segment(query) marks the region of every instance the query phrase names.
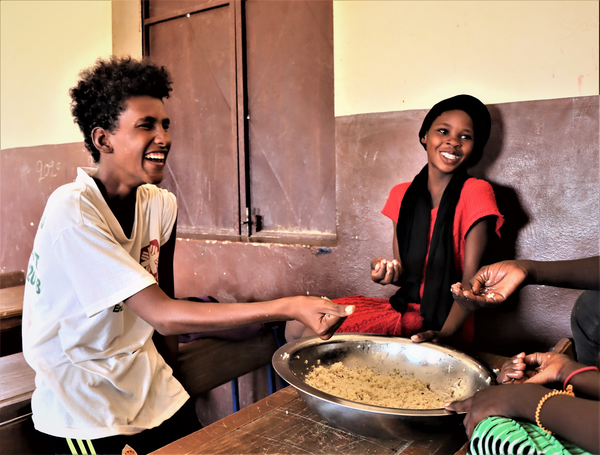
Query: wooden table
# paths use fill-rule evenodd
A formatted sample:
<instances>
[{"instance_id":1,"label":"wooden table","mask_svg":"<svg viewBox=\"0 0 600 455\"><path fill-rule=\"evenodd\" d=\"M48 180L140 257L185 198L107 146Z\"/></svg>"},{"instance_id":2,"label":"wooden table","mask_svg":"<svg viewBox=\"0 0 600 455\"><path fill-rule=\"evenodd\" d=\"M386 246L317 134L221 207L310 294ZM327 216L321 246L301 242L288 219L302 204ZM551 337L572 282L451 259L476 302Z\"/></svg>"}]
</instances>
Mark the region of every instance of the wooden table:
<instances>
[{"instance_id":1,"label":"wooden table","mask_svg":"<svg viewBox=\"0 0 600 455\"><path fill-rule=\"evenodd\" d=\"M332 454L364 454L375 455L380 454L443 455L456 453L466 443L466 436L462 424L438 433L410 435L410 439L384 440L362 437L334 427L309 410L294 388L290 386L283 389L258 402L154 452L153 455L197 454Z\"/></svg>"}]
</instances>

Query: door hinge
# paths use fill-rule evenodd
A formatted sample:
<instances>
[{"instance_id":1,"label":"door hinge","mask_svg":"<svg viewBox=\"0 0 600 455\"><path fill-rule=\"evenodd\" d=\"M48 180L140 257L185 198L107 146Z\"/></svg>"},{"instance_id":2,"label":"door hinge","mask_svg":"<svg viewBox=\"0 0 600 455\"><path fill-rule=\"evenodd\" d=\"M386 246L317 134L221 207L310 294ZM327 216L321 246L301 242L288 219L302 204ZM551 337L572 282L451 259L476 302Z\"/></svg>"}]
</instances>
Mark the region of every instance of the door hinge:
<instances>
[{"instance_id":1,"label":"door hinge","mask_svg":"<svg viewBox=\"0 0 600 455\"><path fill-rule=\"evenodd\" d=\"M253 214L250 214L250 209L246 207L246 212L244 220L241 224L246 226L246 235L249 236L253 234L262 230L262 216L258 214L258 209L253 209Z\"/></svg>"}]
</instances>

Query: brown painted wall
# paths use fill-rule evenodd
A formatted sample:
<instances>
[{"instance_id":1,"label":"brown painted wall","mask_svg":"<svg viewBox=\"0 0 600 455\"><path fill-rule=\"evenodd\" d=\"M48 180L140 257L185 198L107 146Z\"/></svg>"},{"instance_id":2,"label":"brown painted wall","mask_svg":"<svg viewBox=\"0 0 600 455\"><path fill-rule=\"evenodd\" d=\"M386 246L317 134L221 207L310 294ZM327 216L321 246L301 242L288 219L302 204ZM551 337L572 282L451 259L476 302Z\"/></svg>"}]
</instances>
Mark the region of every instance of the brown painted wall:
<instances>
[{"instance_id":1,"label":"brown painted wall","mask_svg":"<svg viewBox=\"0 0 600 455\"><path fill-rule=\"evenodd\" d=\"M77 166L91 166L92 159L82 143L75 143L6 149L0 151L0 273L26 269L34 238L48 197L56 188L75 179Z\"/></svg>"},{"instance_id":2,"label":"brown painted wall","mask_svg":"<svg viewBox=\"0 0 600 455\"><path fill-rule=\"evenodd\" d=\"M314 246L222 242L178 239L175 258L176 292L179 296L210 294L224 302L261 300L297 294L326 295L332 298L355 294L388 297L394 290L370 283L368 270L371 257L391 255L392 222L379 213L393 184L411 180L425 162L426 157L416 135L425 111L416 110L340 117L336 119L336 164L337 246L325 248ZM500 208L507 220L500 252L502 257L519 257L546 260L574 258L598 254L599 240L599 207L598 96L500 104L490 106L494 124L486 155L472 173L491 182L495 187ZM89 159L81 143L3 150L0 155L1 200L0 209L1 271L25 270L38 223L47 197L54 188L75 178L76 165L88 165ZM500 353L510 354L517 350L550 347L561 337L570 335L569 310L579 292L530 285L512 302L503 308L478 313L476 338L481 347Z\"/></svg>"}]
</instances>

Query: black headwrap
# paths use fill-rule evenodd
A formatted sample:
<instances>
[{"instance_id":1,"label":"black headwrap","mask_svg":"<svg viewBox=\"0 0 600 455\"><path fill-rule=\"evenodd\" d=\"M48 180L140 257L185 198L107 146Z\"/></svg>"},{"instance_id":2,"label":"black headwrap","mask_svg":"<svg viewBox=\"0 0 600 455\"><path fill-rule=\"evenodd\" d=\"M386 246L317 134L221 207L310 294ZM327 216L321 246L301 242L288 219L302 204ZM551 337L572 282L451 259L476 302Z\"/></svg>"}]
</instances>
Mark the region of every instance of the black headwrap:
<instances>
[{"instance_id":1,"label":"black headwrap","mask_svg":"<svg viewBox=\"0 0 600 455\"><path fill-rule=\"evenodd\" d=\"M469 178L464 165L455 173L445 190L441 199L430 244L428 260L425 267L432 201L428 188L428 166L427 164L415 178L404 195L400 209L396 232L401 262L406 274L405 279L395 295L390 298L390 303L397 312L405 313L408 303L421 303L421 313L424 318L423 330L441 330L453 303L450 287L457 279L454 260L453 239L454 214L464 183ZM489 137L491 125L489 113L485 105L475 98L468 95L460 95L440 102L433 107L426 116L419 134L420 138L424 137L434 120L447 110L463 110L472 118L475 140L473 154L481 152ZM426 273L422 300L419 293L424 268Z\"/></svg>"},{"instance_id":2,"label":"black headwrap","mask_svg":"<svg viewBox=\"0 0 600 455\"><path fill-rule=\"evenodd\" d=\"M419 140L423 139L433 122L444 112L452 110L461 110L465 112L470 116L473 123L474 134L474 147L468 165L475 164L479 159L485 145L488 141L491 129L491 118L487 107L478 99L470 95L462 94L441 101L432 107L425 117L422 125L419 131ZM426 144L421 142L422 146L426 149Z\"/></svg>"}]
</instances>

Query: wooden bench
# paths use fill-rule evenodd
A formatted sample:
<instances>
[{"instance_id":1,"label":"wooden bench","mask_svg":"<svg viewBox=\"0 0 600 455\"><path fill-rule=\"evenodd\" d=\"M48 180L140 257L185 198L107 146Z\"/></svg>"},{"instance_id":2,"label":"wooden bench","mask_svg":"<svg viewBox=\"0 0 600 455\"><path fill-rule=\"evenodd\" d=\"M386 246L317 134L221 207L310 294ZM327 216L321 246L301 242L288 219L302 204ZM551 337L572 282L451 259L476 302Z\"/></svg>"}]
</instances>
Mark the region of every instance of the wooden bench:
<instances>
[{"instance_id":1,"label":"wooden bench","mask_svg":"<svg viewBox=\"0 0 600 455\"><path fill-rule=\"evenodd\" d=\"M34 380L35 376L34 372L25 361L21 352L10 355L0 357L0 453L6 454L13 453L43 453L42 447L43 442L34 437L33 426L31 418L31 398L35 385Z\"/></svg>"},{"instance_id":2,"label":"wooden bench","mask_svg":"<svg viewBox=\"0 0 600 455\"><path fill-rule=\"evenodd\" d=\"M205 339L179 344L179 379L191 396L206 392L266 365L270 365L274 353L277 349L277 344L273 332L267 331L264 335L251 338L241 341L231 341L212 339Z\"/></svg>"},{"instance_id":3,"label":"wooden bench","mask_svg":"<svg viewBox=\"0 0 600 455\"><path fill-rule=\"evenodd\" d=\"M21 318L23 305L24 285L24 273L20 271L6 273L0 274L0 356L16 353L21 351Z\"/></svg>"}]
</instances>

